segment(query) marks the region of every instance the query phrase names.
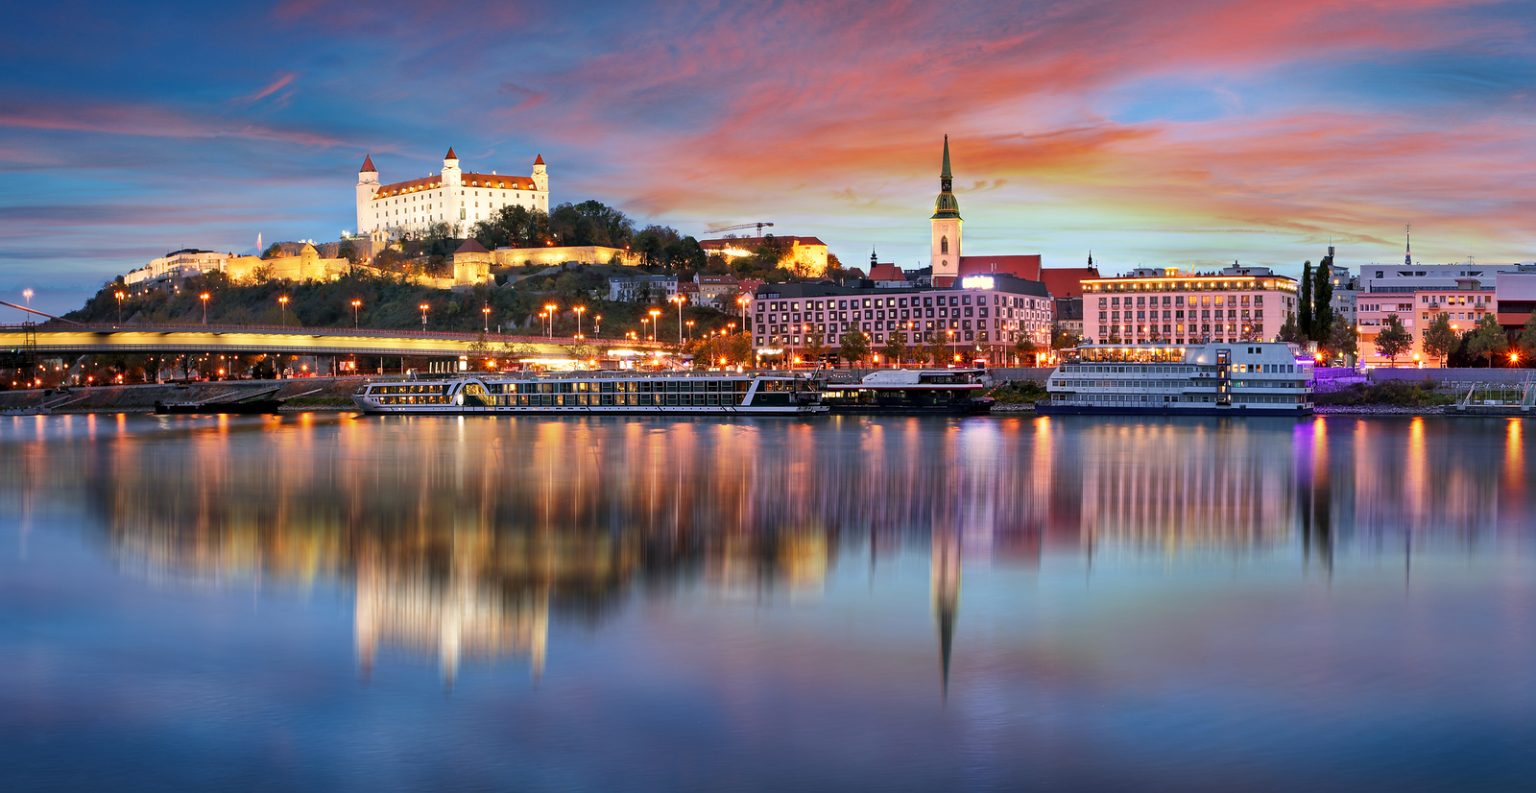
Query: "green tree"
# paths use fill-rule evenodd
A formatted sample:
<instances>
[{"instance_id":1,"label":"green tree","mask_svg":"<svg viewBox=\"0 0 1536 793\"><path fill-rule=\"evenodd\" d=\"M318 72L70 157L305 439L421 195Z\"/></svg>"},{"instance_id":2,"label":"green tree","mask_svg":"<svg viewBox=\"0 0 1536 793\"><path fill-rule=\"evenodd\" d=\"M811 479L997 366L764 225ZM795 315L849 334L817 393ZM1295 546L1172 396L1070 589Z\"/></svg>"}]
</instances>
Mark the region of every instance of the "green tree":
<instances>
[{"instance_id":1,"label":"green tree","mask_svg":"<svg viewBox=\"0 0 1536 793\"><path fill-rule=\"evenodd\" d=\"M568 246L586 246L591 245L620 248L630 245L634 236L634 224L623 212L594 200L588 200L577 204L567 203L559 205L549 213L549 229L557 245Z\"/></svg>"},{"instance_id":2,"label":"green tree","mask_svg":"<svg viewBox=\"0 0 1536 793\"><path fill-rule=\"evenodd\" d=\"M863 332L856 328L845 333L840 340L839 356L851 365L856 366L864 360L870 354L870 338Z\"/></svg>"},{"instance_id":3,"label":"green tree","mask_svg":"<svg viewBox=\"0 0 1536 793\"><path fill-rule=\"evenodd\" d=\"M1449 314L1442 312L1435 317L1423 331L1423 346L1425 353L1441 360L1441 366L1446 366L1451 352L1456 349L1459 342L1458 334L1451 326Z\"/></svg>"},{"instance_id":4,"label":"green tree","mask_svg":"<svg viewBox=\"0 0 1536 793\"><path fill-rule=\"evenodd\" d=\"M1403 325L1396 313L1388 315L1382 328L1375 339L1374 346L1379 354L1390 359L1394 367L1398 357L1404 354L1412 345L1412 338Z\"/></svg>"},{"instance_id":5,"label":"green tree","mask_svg":"<svg viewBox=\"0 0 1536 793\"><path fill-rule=\"evenodd\" d=\"M1032 358L1039 350L1039 345L1031 338L1027 336L1022 336L1016 340L1013 346L1013 352L1020 366L1028 365L1026 361L1033 363Z\"/></svg>"},{"instance_id":6,"label":"green tree","mask_svg":"<svg viewBox=\"0 0 1536 793\"><path fill-rule=\"evenodd\" d=\"M825 357L827 350L821 333L814 332L806 337L806 344L803 351L803 362L813 365L819 365Z\"/></svg>"},{"instance_id":7,"label":"green tree","mask_svg":"<svg viewBox=\"0 0 1536 793\"><path fill-rule=\"evenodd\" d=\"M1300 338L1308 340L1312 339L1313 321L1314 314L1312 300L1312 266L1310 260L1305 262L1300 284L1296 322L1296 328Z\"/></svg>"},{"instance_id":8,"label":"green tree","mask_svg":"<svg viewBox=\"0 0 1536 793\"><path fill-rule=\"evenodd\" d=\"M1333 314L1331 303L1333 290L1331 281L1333 257L1331 253L1321 260L1314 274L1314 281L1311 293L1312 305L1312 325L1309 335L1313 340L1322 341L1328 337L1333 325Z\"/></svg>"},{"instance_id":9,"label":"green tree","mask_svg":"<svg viewBox=\"0 0 1536 793\"><path fill-rule=\"evenodd\" d=\"M486 219L475 224L471 235L487 249L493 250L499 247L526 248L543 246L550 238L548 214L517 205L504 206Z\"/></svg>"},{"instance_id":10,"label":"green tree","mask_svg":"<svg viewBox=\"0 0 1536 793\"><path fill-rule=\"evenodd\" d=\"M1278 340L1283 342L1300 343L1305 340L1303 335L1298 327L1297 316L1293 312L1288 314L1278 333Z\"/></svg>"},{"instance_id":11,"label":"green tree","mask_svg":"<svg viewBox=\"0 0 1536 793\"><path fill-rule=\"evenodd\" d=\"M1518 336L1517 349L1522 359L1527 365L1536 360L1536 313L1533 313L1527 320Z\"/></svg>"},{"instance_id":12,"label":"green tree","mask_svg":"<svg viewBox=\"0 0 1536 793\"><path fill-rule=\"evenodd\" d=\"M1495 314L1485 314L1468 334L1466 342L1468 354L1474 357L1484 357L1490 368L1493 356L1503 354L1508 348L1508 336L1498 322Z\"/></svg>"},{"instance_id":13,"label":"green tree","mask_svg":"<svg viewBox=\"0 0 1536 793\"><path fill-rule=\"evenodd\" d=\"M1325 347L1336 356L1352 357L1358 355L1358 346L1357 335L1354 329L1343 316L1334 315Z\"/></svg>"},{"instance_id":14,"label":"green tree","mask_svg":"<svg viewBox=\"0 0 1536 793\"><path fill-rule=\"evenodd\" d=\"M1071 331L1060 324L1053 324L1051 336L1051 349L1058 350L1070 349L1078 346L1081 342L1081 337Z\"/></svg>"},{"instance_id":15,"label":"green tree","mask_svg":"<svg viewBox=\"0 0 1536 793\"><path fill-rule=\"evenodd\" d=\"M907 337L905 332L897 330L891 333L882 349L882 354L892 365L898 365L903 362L907 354Z\"/></svg>"}]
</instances>

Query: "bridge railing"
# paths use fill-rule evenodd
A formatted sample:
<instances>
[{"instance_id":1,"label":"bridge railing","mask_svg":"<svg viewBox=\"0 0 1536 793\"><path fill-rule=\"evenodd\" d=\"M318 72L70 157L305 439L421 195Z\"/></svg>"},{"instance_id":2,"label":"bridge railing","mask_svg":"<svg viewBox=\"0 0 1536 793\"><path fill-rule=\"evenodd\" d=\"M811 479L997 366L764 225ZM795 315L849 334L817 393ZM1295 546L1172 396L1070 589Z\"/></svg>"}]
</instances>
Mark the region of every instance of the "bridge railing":
<instances>
[{"instance_id":1,"label":"bridge railing","mask_svg":"<svg viewBox=\"0 0 1536 793\"><path fill-rule=\"evenodd\" d=\"M588 336L579 340L568 336L560 336L421 330L256 324L159 323L155 324L73 323L48 322L24 325L0 325L0 332L30 330L38 332L93 332L102 333L125 332L154 333L194 332L205 333L250 333L280 335L345 336L376 338L407 338L473 342L483 339L489 345L518 344L585 344L601 347L613 346L659 348L668 346L662 343L615 338L597 338Z\"/></svg>"}]
</instances>

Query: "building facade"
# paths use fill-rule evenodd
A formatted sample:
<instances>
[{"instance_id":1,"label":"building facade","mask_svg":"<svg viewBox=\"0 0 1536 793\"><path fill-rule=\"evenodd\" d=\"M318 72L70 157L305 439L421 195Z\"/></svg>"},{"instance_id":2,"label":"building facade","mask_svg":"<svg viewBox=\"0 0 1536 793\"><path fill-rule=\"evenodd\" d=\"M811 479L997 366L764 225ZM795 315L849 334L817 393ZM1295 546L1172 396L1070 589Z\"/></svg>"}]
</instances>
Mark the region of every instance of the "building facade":
<instances>
[{"instance_id":1,"label":"building facade","mask_svg":"<svg viewBox=\"0 0 1536 793\"><path fill-rule=\"evenodd\" d=\"M702 240L698 243L706 255L718 255L727 263L745 257L755 255L757 251L768 245L782 246L783 251L776 266L791 270L797 277L818 278L826 274L829 253L827 244L816 236L779 236L728 237Z\"/></svg>"},{"instance_id":2,"label":"building facade","mask_svg":"<svg viewBox=\"0 0 1536 793\"><path fill-rule=\"evenodd\" d=\"M547 213L549 209L549 187L547 169L541 155L535 159L530 176L513 176L462 171L456 153L450 148L444 158L439 174L412 180L383 184L370 156L366 157L358 175L356 190L357 234L364 235L381 230L396 238L403 234L424 232L437 223L447 223L457 236L464 236L478 222L488 219L503 207L516 206Z\"/></svg>"},{"instance_id":3,"label":"building facade","mask_svg":"<svg viewBox=\"0 0 1536 793\"><path fill-rule=\"evenodd\" d=\"M1297 309L1297 282L1293 279L1275 274L1267 268L1233 266L1212 274L1181 273L1175 269L1140 268L1125 276L1083 280L1083 339L1091 343L1120 343L1163 342L1179 344L1231 341L1272 341L1278 338L1282 326Z\"/></svg>"},{"instance_id":4,"label":"building facade","mask_svg":"<svg viewBox=\"0 0 1536 793\"><path fill-rule=\"evenodd\" d=\"M1362 266L1359 278L1359 292L1355 295L1359 361L1369 365L1391 365L1393 360L1377 352L1375 341L1390 315L1396 315L1414 341L1410 351L1397 359L1397 364L1438 365L1441 361L1427 356L1423 348L1423 332L1438 313L1444 312L1450 315L1452 326L1459 332L1466 332L1483 314L1496 312L1495 290L1491 288L1500 274L1520 271L1520 265L1435 264L1405 263L1388 265L1374 264Z\"/></svg>"},{"instance_id":5,"label":"building facade","mask_svg":"<svg viewBox=\"0 0 1536 793\"><path fill-rule=\"evenodd\" d=\"M819 342L823 348L836 349L845 334L857 329L865 334L876 349L901 333L910 347L925 344L949 344L963 357L981 356L995 362L1003 361L1017 342L1027 339L1043 349L1049 345L1053 301L1042 283L1005 276L972 278L953 289L860 289L821 284L766 284L758 288L751 305L753 343L760 355L794 355Z\"/></svg>"}]
</instances>

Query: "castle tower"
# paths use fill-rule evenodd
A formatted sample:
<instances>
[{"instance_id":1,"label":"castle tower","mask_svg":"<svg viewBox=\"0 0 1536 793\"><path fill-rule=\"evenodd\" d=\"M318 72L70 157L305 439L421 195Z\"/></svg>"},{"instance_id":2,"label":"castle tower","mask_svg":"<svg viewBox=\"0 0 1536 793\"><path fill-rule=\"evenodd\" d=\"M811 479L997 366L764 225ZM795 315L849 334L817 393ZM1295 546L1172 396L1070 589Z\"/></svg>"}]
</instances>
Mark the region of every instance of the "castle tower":
<instances>
[{"instance_id":1,"label":"castle tower","mask_svg":"<svg viewBox=\"0 0 1536 793\"><path fill-rule=\"evenodd\" d=\"M545 162L539 153L534 162L531 177L536 190L547 193L548 189L548 177Z\"/></svg>"},{"instance_id":2,"label":"castle tower","mask_svg":"<svg viewBox=\"0 0 1536 793\"><path fill-rule=\"evenodd\" d=\"M952 177L947 134L944 139L943 160L941 175L941 189L935 203L935 211L931 218L931 257L932 275L935 285L948 285L958 278L960 270L962 223L957 200L952 191Z\"/></svg>"},{"instance_id":3,"label":"castle tower","mask_svg":"<svg viewBox=\"0 0 1536 793\"><path fill-rule=\"evenodd\" d=\"M443 191L445 221L452 225L456 234L463 234L467 218L464 196L462 173L457 155L451 145L444 157L441 175L441 183Z\"/></svg>"},{"instance_id":4,"label":"castle tower","mask_svg":"<svg viewBox=\"0 0 1536 793\"><path fill-rule=\"evenodd\" d=\"M355 232L360 235L365 234L373 230L377 225L372 204L373 199L380 186L379 175L371 159L371 155L366 155L359 172L356 188L356 208L357 224Z\"/></svg>"}]
</instances>

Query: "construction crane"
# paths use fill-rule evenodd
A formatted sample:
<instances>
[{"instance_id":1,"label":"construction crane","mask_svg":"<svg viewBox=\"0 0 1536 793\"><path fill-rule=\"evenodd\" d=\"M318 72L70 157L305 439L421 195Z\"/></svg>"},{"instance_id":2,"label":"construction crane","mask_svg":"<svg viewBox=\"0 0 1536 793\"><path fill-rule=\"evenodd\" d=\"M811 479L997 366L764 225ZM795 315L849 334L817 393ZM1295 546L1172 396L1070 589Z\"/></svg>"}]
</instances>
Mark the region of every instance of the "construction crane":
<instances>
[{"instance_id":1,"label":"construction crane","mask_svg":"<svg viewBox=\"0 0 1536 793\"><path fill-rule=\"evenodd\" d=\"M712 226L707 229L707 233L715 234L748 229L752 228L756 228L756 236L760 237L763 236L763 230L766 226L770 228L774 226L774 222L758 222L723 226Z\"/></svg>"}]
</instances>

